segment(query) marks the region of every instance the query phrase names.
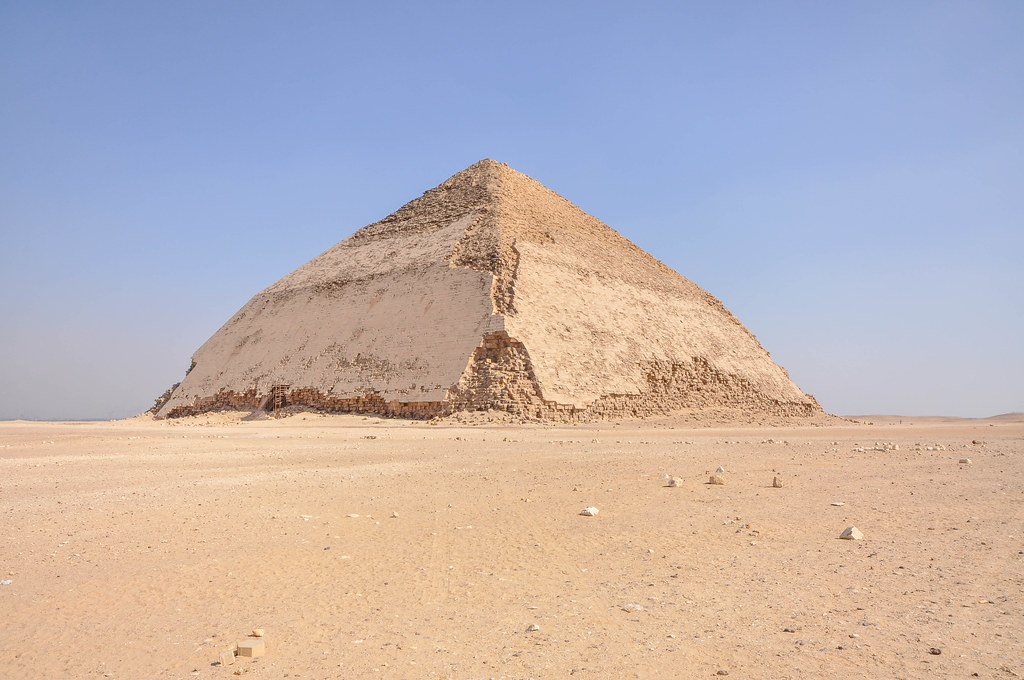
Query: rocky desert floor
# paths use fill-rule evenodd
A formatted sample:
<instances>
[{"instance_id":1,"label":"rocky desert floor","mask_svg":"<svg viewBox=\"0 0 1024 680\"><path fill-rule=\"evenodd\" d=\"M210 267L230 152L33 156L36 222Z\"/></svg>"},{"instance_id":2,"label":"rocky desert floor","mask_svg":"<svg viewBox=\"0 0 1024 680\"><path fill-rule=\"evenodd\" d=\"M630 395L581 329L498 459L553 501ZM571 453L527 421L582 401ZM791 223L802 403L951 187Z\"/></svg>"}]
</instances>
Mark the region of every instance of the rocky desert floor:
<instances>
[{"instance_id":1,"label":"rocky desert floor","mask_svg":"<svg viewBox=\"0 0 1024 680\"><path fill-rule=\"evenodd\" d=\"M832 423L701 427L685 420L574 426L459 425L307 414L250 423L222 415L156 422L142 417L120 422L0 424L0 678L711 678L1012 678L1024 675L1024 416L974 420L870 417ZM263 629L267 655L221 666L217 660L257 628ZM863 541L838 539L850 525L863 531ZM705 483L720 465L725 485ZM579 515L588 505L600 509L595 517Z\"/></svg>"}]
</instances>

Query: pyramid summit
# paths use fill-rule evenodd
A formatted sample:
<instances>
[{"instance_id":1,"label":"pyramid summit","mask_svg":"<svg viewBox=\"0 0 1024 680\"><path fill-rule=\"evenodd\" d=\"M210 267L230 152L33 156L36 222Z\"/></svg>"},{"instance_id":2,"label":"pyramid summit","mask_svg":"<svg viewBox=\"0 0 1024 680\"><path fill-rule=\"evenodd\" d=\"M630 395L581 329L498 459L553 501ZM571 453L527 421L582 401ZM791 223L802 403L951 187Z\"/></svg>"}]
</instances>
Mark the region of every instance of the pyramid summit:
<instances>
[{"instance_id":1,"label":"pyramid summit","mask_svg":"<svg viewBox=\"0 0 1024 680\"><path fill-rule=\"evenodd\" d=\"M172 417L225 409L254 409L287 404L331 411L419 417L492 409L527 418L568 421L660 415L683 409L730 407L781 415L811 415L823 413L814 398L802 392L748 330L714 297L649 255L611 228L531 178L489 158L470 166L380 221L364 227L256 295L196 351L186 377L154 406L157 417Z\"/></svg>"}]
</instances>

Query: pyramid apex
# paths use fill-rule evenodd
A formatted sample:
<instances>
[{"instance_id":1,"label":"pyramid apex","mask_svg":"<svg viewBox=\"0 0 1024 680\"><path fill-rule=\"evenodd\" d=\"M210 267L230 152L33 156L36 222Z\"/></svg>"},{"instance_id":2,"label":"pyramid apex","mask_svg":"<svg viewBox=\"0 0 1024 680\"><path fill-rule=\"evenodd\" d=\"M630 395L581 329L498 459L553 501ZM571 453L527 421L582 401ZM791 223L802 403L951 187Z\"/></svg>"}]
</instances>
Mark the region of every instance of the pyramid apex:
<instances>
[{"instance_id":1,"label":"pyramid apex","mask_svg":"<svg viewBox=\"0 0 1024 680\"><path fill-rule=\"evenodd\" d=\"M474 163L455 175L457 176L465 173L469 174L490 173L509 171L515 172L509 165L491 158L485 158Z\"/></svg>"},{"instance_id":2,"label":"pyramid apex","mask_svg":"<svg viewBox=\"0 0 1024 680\"><path fill-rule=\"evenodd\" d=\"M491 158L484 158L457 172L436 188L444 190L462 186L494 186L505 178L516 176L527 177L521 173L516 171L507 164Z\"/></svg>"}]
</instances>

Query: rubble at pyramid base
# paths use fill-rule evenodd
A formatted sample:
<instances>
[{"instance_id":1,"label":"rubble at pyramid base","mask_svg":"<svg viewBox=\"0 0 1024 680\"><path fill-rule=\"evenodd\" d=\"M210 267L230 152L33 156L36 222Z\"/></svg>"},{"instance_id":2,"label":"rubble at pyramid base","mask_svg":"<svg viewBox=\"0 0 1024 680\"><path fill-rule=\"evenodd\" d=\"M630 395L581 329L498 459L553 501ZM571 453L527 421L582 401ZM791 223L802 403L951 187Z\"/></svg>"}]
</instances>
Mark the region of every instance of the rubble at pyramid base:
<instances>
[{"instance_id":1,"label":"rubble at pyramid base","mask_svg":"<svg viewBox=\"0 0 1024 680\"><path fill-rule=\"evenodd\" d=\"M415 419L431 419L463 412L501 411L525 421L567 422L586 422L663 416L684 410L720 407L730 407L761 414L789 417L807 417L823 414L821 407L808 394L805 402L785 403L760 394L746 380L717 371L706 361L696 356L689 364L649 362L644 368L647 384L639 394L606 394L584 408L543 399L527 353L522 344L500 332L488 336L476 351L464 376L449 392L445 400L416 402L388 401L375 394L344 398L332 397L312 388L291 389L283 393L280 406L297 407L321 412L359 414ZM268 394L261 394L255 389L242 393L223 391L187 406L178 406L166 415L171 418L225 410L271 410Z\"/></svg>"}]
</instances>

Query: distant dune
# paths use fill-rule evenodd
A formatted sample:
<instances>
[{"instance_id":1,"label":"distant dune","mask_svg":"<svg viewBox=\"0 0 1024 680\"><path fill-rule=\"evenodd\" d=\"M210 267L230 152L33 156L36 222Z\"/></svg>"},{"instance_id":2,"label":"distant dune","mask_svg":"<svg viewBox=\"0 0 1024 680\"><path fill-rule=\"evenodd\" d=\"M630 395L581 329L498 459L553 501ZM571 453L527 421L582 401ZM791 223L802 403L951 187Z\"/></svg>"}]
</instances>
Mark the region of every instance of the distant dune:
<instances>
[{"instance_id":1,"label":"distant dune","mask_svg":"<svg viewBox=\"0 0 1024 680\"><path fill-rule=\"evenodd\" d=\"M962 422L979 423L990 421L1006 423L1019 423L1024 422L1024 413L1014 412L991 416L974 418L955 416L915 416L894 414L844 415L843 418L859 422L870 422L876 424L899 424L901 420L905 423L941 423L945 422L952 423Z\"/></svg>"}]
</instances>

